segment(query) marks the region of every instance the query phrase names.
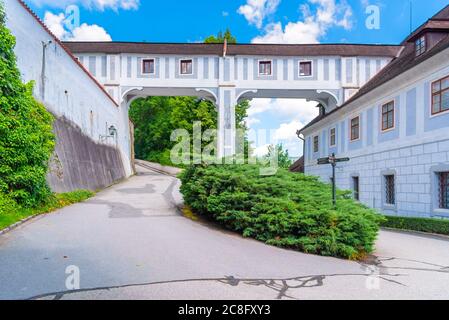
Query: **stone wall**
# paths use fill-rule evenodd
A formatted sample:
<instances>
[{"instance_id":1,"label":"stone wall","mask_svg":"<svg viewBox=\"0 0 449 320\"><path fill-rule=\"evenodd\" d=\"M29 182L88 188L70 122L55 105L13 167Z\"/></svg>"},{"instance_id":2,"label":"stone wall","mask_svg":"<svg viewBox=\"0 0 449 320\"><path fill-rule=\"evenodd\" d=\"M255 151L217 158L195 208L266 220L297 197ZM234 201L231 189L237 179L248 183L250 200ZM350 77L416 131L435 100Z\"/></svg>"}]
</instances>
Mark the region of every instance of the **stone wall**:
<instances>
[{"instance_id":1,"label":"stone wall","mask_svg":"<svg viewBox=\"0 0 449 320\"><path fill-rule=\"evenodd\" d=\"M66 192L78 189L88 189L93 191L104 188L126 177L126 175L123 165L120 152L117 148L111 145L101 144L95 142L83 133L80 128L66 118L62 117L56 119L54 123L54 132L56 136L56 146L54 154L50 162L50 171L47 179L53 191L58 192Z\"/></svg>"}]
</instances>

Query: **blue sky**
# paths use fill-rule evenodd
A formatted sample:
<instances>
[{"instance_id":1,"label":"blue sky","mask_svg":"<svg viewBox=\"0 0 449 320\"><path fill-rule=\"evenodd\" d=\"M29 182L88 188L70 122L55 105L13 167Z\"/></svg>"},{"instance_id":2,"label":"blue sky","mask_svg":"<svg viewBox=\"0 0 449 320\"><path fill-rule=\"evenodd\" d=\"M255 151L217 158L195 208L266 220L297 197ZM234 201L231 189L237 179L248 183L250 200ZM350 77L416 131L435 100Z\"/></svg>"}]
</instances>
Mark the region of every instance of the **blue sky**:
<instances>
[{"instance_id":1,"label":"blue sky","mask_svg":"<svg viewBox=\"0 0 449 320\"><path fill-rule=\"evenodd\" d=\"M410 13L409 0L215 0L192 0L188 1L170 0L25 0L32 8L47 24L57 36L66 40L102 40L164 42L198 42L209 36L229 27L240 43L261 42L292 43L342 43L373 43L398 44L408 35L410 27ZM292 155L299 156L302 152L302 147L293 133L317 114L313 104L300 100L281 100L259 99L252 102L249 123L251 128L258 129L276 130L276 135L289 149ZM448 4L448 0L413 0L413 27L415 28ZM367 16L365 11L368 5L377 5L380 9L380 28L376 30L367 30L365 23ZM74 4L79 7L81 25L75 28L67 28L63 21L67 18L66 7ZM265 147L264 143L258 143L259 151L262 154Z\"/></svg>"}]
</instances>

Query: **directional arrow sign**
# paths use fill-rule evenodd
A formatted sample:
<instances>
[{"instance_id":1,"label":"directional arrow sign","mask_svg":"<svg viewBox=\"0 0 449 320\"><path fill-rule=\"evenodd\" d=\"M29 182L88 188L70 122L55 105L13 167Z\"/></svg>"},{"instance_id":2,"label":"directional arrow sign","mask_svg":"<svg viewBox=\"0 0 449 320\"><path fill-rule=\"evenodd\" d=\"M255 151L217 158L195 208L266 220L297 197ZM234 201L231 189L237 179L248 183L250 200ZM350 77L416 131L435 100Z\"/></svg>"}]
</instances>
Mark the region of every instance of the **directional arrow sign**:
<instances>
[{"instance_id":1,"label":"directional arrow sign","mask_svg":"<svg viewBox=\"0 0 449 320\"><path fill-rule=\"evenodd\" d=\"M330 162L329 158L320 158L322 159L318 159L318 163L319 165L324 164L330 164Z\"/></svg>"},{"instance_id":2,"label":"directional arrow sign","mask_svg":"<svg viewBox=\"0 0 449 320\"><path fill-rule=\"evenodd\" d=\"M341 158L339 159L335 159L336 162L346 162L350 161L350 158Z\"/></svg>"}]
</instances>

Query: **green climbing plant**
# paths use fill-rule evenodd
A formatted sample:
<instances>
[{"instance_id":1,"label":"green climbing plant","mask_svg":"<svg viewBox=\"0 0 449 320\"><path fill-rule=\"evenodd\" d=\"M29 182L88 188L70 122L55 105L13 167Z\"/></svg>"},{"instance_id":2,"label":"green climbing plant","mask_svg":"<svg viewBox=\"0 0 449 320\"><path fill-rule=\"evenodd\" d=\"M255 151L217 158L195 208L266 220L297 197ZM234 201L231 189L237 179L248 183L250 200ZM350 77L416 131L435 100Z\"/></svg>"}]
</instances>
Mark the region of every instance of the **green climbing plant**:
<instances>
[{"instance_id":1,"label":"green climbing plant","mask_svg":"<svg viewBox=\"0 0 449 320\"><path fill-rule=\"evenodd\" d=\"M21 75L17 65L14 51L15 43L15 38L7 28L5 24L5 13L2 5L0 2L0 195L0 203L10 206L12 202L24 207L34 207L47 200L51 193L46 181L49 159L54 149L55 139L52 130L53 117L43 106L33 98L33 83L24 84L21 79Z\"/></svg>"}]
</instances>

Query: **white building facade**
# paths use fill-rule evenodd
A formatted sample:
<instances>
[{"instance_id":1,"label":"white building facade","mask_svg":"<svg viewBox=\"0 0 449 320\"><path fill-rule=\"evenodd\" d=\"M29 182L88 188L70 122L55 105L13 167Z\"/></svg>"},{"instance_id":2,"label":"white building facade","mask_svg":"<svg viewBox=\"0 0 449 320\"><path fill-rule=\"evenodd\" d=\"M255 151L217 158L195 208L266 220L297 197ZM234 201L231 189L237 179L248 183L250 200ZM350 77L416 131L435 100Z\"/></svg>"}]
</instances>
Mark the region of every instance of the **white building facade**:
<instances>
[{"instance_id":1,"label":"white building facade","mask_svg":"<svg viewBox=\"0 0 449 320\"><path fill-rule=\"evenodd\" d=\"M235 154L236 141L235 105L242 99L263 98L301 98L317 101L329 112L346 101L348 97L356 91L386 66L399 52L400 46L364 45L250 45L204 44L165 44L106 42L96 43L68 42L64 44L77 56L79 60L97 79L123 108L127 108L135 98L151 96L195 96L209 99L216 104L219 115L218 156L227 156Z\"/></svg>"},{"instance_id":2,"label":"white building facade","mask_svg":"<svg viewBox=\"0 0 449 320\"><path fill-rule=\"evenodd\" d=\"M305 173L317 176L326 182L331 182L331 169L329 165L318 165L316 160L334 154L338 157L349 157L351 161L337 164L336 184L341 189L352 190L355 198L367 205L390 215L449 218L449 7L447 7L417 30L404 41L400 55L388 65L343 105L329 113L320 116L300 131L305 139Z\"/></svg>"}]
</instances>

